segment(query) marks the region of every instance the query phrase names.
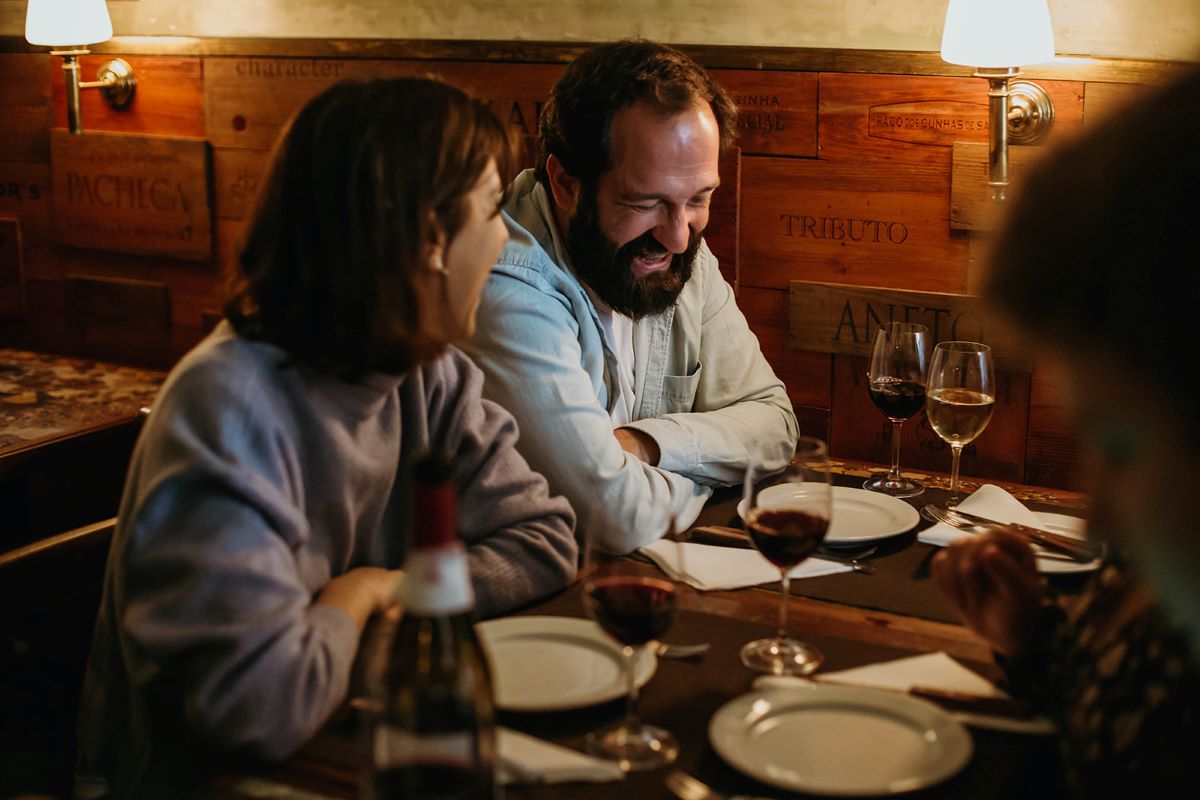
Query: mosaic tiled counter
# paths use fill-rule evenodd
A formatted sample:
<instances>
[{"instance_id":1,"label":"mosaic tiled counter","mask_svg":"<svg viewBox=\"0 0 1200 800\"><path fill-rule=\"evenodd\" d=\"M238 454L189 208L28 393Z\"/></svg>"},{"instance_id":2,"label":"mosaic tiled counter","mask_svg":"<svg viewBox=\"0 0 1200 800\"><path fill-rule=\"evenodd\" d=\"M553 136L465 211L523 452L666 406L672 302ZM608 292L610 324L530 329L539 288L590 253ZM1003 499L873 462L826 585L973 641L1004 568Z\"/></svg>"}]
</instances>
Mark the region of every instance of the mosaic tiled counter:
<instances>
[{"instance_id":1,"label":"mosaic tiled counter","mask_svg":"<svg viewBox=\"0 0 1200 800\"><path fill-rule=\"evenodd\" d=\"M0 348L0 456L12 449L87 429L99 424L134 417L142 407L151 404L164 378L165 373L92 361Z\"/></svg>"},{"instance_id":2,"label":"mosaic tiled counter","mask_svg":"<svg viewBox=\"0 0 1200 800\"><path fill-rule=\"evenodd\" d=\"M129 460L140 424L139 409L151 405L166 374L93 361L0 348L0 552L116 514Z\"/></svg>"}]
</instances>

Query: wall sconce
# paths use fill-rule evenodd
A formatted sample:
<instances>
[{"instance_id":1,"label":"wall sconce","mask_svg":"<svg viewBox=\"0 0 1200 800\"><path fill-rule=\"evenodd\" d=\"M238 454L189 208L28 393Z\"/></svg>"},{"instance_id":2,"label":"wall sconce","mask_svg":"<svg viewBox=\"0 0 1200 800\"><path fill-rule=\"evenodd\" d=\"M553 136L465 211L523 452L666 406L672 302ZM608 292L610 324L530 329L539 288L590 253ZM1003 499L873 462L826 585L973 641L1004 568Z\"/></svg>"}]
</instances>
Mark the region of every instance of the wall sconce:
<instances>
[{"instance_id":1,"label":"wall sconce","mask_svg":"<svg viewBox=\"0 0 1200 800\"><path fill-rule=\"evenodd\" d=\"M1053 119L1053 105L1046 91L1036 83L1014 80L1021 76L1020 66L1051 61L1055 54L1052 28L1046 0L949 0L942 37L941 56L947 62L976 68L975 76L989 81L989 162L988 181L994 202L1003 202L1008 181L1008 143L1031 144L1041 140L1049 132Z\"/></svg>"},{"instance_id":2,"label":"wall sconce","mask_svg":"<svg viewBox=\"0 0 1200 800\"><path fill-rule=\"evenodd\" d=\"M80 89L98 88L112 107L118 110L126 108L132 100L136 87L136 81L132 67L122 59L112 59L100 67L95 81L80 81L78 57L89 52L86 46L111 39L113 31L105 0L28 0L25 34L28 43L52 47L51 54L62 57L65 76L68 126L71 133L81 134Z\"/></svg>"}]
</instances>

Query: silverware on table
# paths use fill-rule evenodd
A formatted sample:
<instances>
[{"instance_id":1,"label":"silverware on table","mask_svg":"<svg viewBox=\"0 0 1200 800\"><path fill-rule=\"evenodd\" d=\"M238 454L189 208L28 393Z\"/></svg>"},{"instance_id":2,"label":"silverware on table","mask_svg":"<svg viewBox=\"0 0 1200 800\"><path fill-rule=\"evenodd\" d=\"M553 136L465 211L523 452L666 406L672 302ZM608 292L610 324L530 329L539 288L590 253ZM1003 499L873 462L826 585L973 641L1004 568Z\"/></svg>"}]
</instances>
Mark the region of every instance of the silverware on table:
<instances>
[{"instance_id":1,"label":"silverware on table","mask_svg":"<svg viewBox=\"0 0 1200 800\"><path fill-rule=\"evenodd\" d=\"M688 532L691 536L701 538L716 545L743 548L749 548L753 546L746 531L735 527L720 525L701 525L693 528Z\"/></svg>"},{"instance_id":2,"label":"silverware on table","mask_svg":"<svg viewBox=\"0 0 1200 800\"><path fill-rule=\"evenodd\" d=\"M927 503L923 509L932 519L962 530L979 532L998 529L1009 531L1050 551L1061 553L1078 562L1090 562L1100 557L1103 552L1102 546L1095 543L1075 539L1017 523L1005 523L981 517L955 509L944 509Z\"/></svg>"},{"instance_id":3,"label":"silverware on table","mask_svg":"<svg viewBox=\"0 0 1200 800\"><path fill-rule=\"evenodd\" d=\"M870 546L864 549L841 552L832 548L823 547L818 549L816 557L850 565L855 572L871 575L875 574L875 568L862 562L878 550L878 546Z\"/></svg>"},{"instance_id":4,"label":"silverware on table","mask_svg":"<svg viewBox=\"0 0 1200 800\"><path fill-rule=\"evenodd\" d=\"M689 644L675 644L663 642L658 642L654 649L655 654L660 657L671 658L684 658L695 657L705 654L710 648L712 644L708 642Z\"/></svg>"},{"instance_id":5,"label":"silverware on table","mask_svg":"<svg viewBox=\"0 0 1200 800\"><path fill-rule=\"evenodd\" d=\"M747 532L737 528L719 525L703 525L692 528L691 533L720 546L729 546L743 548L752 548ZM861 550L852 550L845 552L839 552L830 548L820 548L815 557L850 565L855 572L871 575L875 573L875 568L861 562L877 550L877 546L871 546Z\"/></svg>"},{"instance_id":6,"label":"silverware on table","mask_svg":"<svg viewBox=\"0 0 1200 800\"><path fill-rule=\"evenodd\" d=\"M743 795L728 796L728 798L697 779L679 770L672 770L665 779L665 786L681 800L767 800L767 798L752 797Z\"/></svg>"}]
</instances>

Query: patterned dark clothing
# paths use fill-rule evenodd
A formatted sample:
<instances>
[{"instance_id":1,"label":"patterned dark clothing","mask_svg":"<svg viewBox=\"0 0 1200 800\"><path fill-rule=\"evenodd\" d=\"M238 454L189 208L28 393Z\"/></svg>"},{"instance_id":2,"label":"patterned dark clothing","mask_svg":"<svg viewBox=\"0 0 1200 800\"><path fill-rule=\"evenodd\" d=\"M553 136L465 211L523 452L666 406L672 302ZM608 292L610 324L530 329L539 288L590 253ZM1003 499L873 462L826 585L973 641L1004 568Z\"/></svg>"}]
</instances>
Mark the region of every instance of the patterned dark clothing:
<instances>
[{"instance_id":1,"label":"patterned dark clothing","mask_svg":"<svg viewBox=\"0 0 1200 800\"><path fill-rule=\"evenodd\" d=\"M1109 797L1125 792L1169 791L1161 797L1200 797L1200 768L1192 759L1200 755L1200 672L1189 656L1187 642L1169 626L1149 596L1119 559L1106 562L1082 596L1048 606L1033 647L1019 658L1000 663L1006 670L1013 693L1034 702L1053 718L1059 729L1061 754L1070 784L1080 798Z\"/></svg>"}]
</instances>

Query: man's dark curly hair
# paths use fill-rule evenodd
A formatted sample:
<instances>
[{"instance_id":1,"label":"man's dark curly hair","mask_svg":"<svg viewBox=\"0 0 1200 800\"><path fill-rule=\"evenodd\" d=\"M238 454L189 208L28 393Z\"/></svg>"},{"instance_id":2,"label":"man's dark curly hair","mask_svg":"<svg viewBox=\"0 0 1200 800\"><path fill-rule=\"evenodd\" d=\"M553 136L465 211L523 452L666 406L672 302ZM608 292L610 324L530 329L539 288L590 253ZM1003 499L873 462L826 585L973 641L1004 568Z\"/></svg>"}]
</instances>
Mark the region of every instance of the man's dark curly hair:
<instances>
[{"instance_id":1,"label":"man's dark curly hair","mask_svg":"<svg viewBox=\"0 0 1200 800\"><path fill-rule=\"evenodd\" d=\"M537 174L543 185L547 184L546 161L553 154L568 172L590 191L605 172L612 168L611 125L615 114L639 101L646 101L665 112L683 111L698 102L708 102L718 125L722 153L732 145L736 130L736 106L729 96L700 65L684 53L662 44L640 40L627 40L596 47L582 54L569 65L555 85L539 119Z\"/></svg>"}]
</instances>

